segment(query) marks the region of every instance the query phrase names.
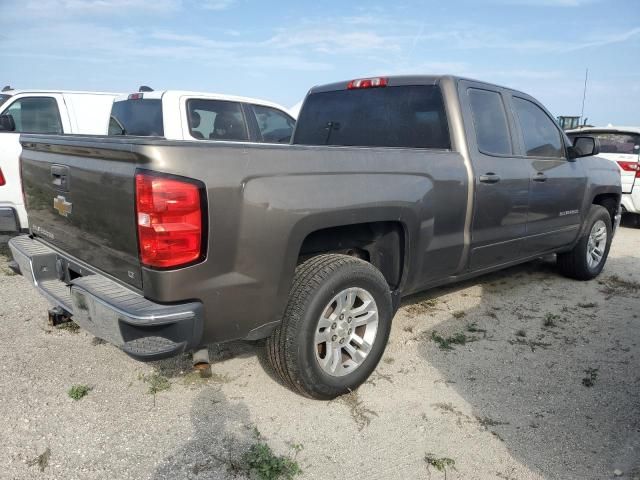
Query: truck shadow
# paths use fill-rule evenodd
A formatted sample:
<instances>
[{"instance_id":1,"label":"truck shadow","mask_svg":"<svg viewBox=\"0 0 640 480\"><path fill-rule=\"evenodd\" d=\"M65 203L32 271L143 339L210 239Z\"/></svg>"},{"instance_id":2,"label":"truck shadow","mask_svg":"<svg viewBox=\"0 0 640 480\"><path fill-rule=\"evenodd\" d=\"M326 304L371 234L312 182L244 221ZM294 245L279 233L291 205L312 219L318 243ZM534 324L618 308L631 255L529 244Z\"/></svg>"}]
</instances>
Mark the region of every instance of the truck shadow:
<instances>
[{"instance_id":1,"label":"truck shadow","mask_svg":"<svg viewBox=\"0 0 640 480\"><path fill-rule=\"evenodd\" d=\"M451 407L471 424L502 441L514 458L546 478L610 478L616 468L632 476L640 474L640 357L637 349L640 344L638 289L611 272L640 272L640 258L610 258L606 269L598 279L590 282L577 282L561 277L551 262L537 261L408 298L403 301L403 313L411 318L425 312L423 305L433 306L432 299L473 286L481 287L477 305L456 316L452 315L418 337L418 351L423 360L438 370L445 384L459 395L465 402ZM463 344L442 345L432 336L434 331L444 340L460 335L464 338Z\"/></svg>"},{"instance_id":2,"label":"truck shadow","mask_svg":"<svg viewBox=\"0 0 640 480\"><path fill-rule=\"evenodd\" d=\"M170 480L186 478L201 478L227 480L245 478L242 455L256 439L251 423L249 411L242 402L229 401L220 389L209 387L201 390L192 403L190 414L193 431L184 445L160 462L151 478L158 480Z\"/></svg>"}]
</instances>

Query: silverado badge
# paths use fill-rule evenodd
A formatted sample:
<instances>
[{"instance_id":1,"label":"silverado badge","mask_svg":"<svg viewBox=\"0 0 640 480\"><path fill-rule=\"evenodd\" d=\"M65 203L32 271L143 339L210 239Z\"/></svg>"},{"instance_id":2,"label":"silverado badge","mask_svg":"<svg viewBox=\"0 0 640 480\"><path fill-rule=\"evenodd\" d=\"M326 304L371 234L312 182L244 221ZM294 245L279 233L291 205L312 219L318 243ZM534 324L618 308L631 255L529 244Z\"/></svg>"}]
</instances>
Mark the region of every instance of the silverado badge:
<instances>
[{"instance_id":1,"label":"silverado badge","mask_svg":"<svg viewBox=\"0 0 640 480\"><path fill-rule=\"evenodd\" d=\"M58 211L61 216L66 217L72 212L72 203L66 201L65 197L60 195L53 199L53 208Z\"/></svg>"}]
</instances>

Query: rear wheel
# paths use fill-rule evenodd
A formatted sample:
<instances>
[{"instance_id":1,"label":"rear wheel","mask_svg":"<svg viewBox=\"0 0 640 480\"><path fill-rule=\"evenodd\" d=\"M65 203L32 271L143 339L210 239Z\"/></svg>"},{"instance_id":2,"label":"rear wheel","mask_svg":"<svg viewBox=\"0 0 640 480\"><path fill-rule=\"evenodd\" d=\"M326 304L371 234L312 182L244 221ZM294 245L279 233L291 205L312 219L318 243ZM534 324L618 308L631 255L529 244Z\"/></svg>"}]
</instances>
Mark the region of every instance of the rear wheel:
<instances>
[{"instance_id":1,"label":"rear wheel","mask_svg":"<svg viewBox=\"0 0 640 480\"><path fill-rule=\"evenodd\" d=\"M585 222L586 227L582 236L574 248L570 252L558 254L557 262L560 270L566 276L580 280L589 280L599 275L604 267L609 251L612 238L612 224L610 215L604 207L597 205L592 205L589 213Z\"/></svg>"},{"instance_id":2,"label":"rear wheel","mask_svg":"<svg viewBox=\"0 0 640 480\"><path fill-rule=\"evenodd\" d=\"M383 353L390 331L392 315L392 305L389 287L381 273L369 263L347 255L327 254L311 258L297 267L292 287L282 323L267 340L266 349L269 360L280 379L292 389L312 398L330 399L355 389L366 380L376 367Z\"/></svg>"}]
</instances>

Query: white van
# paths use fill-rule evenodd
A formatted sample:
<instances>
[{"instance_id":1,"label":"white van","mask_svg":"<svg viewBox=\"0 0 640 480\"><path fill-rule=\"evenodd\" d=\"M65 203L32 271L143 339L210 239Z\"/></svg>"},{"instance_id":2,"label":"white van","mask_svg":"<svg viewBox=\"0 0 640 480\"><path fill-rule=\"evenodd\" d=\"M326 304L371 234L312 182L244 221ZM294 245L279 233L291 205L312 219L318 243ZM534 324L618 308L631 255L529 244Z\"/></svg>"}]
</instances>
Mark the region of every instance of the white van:
<instances>
[{"instance_id":1,"label":"white van","mask_svg":"<svg viewBox=\"0 0 640 480\"><path fill-rule=\"evenodd\" d=\"M19 140L20 133L65 134L106 134L113 100L119 94L113 93L79 92L52 90L16 90L6 87L0 93L0 232L24 231L28 229L27 215L24 207L19 165L19 158L21 151Z\"/></svg>"},{"instance_id":2,"label":"white van","mask_svg":"<svg viewBox=\"0 0 640 480\"><path fill-rule=\"evenodd\" d=\"M585 127L567 131L567 135L572 139L578 135L587 135L597 137L600 143L600 156L616 162L620 170L622 182L622 197L621 204L623 213L634 214L636 225L640 225L640 127L622 127L608 126L606 127Z\"/></svg>"}]
</instances>

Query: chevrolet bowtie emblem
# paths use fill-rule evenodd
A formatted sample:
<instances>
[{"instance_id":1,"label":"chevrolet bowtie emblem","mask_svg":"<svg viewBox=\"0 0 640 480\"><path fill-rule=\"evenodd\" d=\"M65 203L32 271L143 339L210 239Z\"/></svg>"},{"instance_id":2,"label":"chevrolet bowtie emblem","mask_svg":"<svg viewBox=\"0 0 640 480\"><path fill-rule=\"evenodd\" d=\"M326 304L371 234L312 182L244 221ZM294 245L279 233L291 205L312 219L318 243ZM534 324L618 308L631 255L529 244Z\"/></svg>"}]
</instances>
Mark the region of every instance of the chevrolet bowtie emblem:
<instances>
[{"instance_id":1,"label":"chevrolet bowtie emblem","mask_svg":"<svg viewBox=\"0 0 640 480\"><path fill-rule=\"evenodd\" d=\"M67 217L72 211L72 203L66 201L65 197L58 195L53 201L53 208L62 216Z\"/></svg>"}]
</instances>

